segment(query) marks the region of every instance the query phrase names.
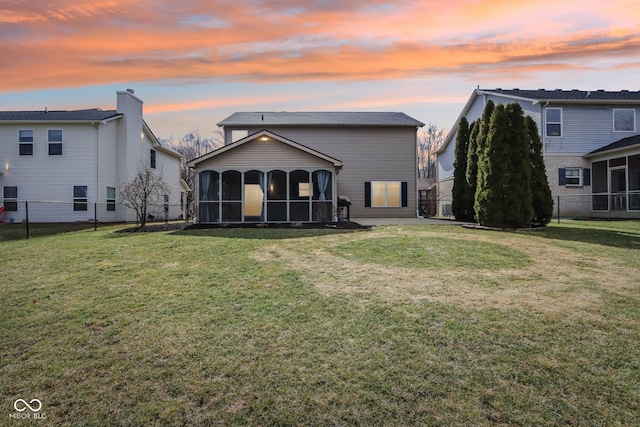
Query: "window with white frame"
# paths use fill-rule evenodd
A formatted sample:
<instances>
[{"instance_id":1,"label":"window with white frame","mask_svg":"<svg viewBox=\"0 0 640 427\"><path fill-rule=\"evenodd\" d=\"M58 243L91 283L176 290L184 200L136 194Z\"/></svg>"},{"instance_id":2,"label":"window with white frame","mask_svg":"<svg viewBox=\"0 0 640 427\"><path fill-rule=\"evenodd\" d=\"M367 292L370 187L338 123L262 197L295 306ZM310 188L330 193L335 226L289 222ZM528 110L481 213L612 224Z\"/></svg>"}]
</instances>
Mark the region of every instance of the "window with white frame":
<instances>
[{"instance_id":1,"label":"window with white frame","mask_svg":"<svg viewBox=\"0 0 640 427\"><path fill-rule=\"evenodd\" d=\"M152 169L156 169L156 150L152 149L150 149L150 168Z\"/></svg>"},{"instance_id":2,"label":"window with white frame","mask_svg":"<svg viewBox=\"0 0 640 427\"><path fill-rule=\"evenodd\" d=\"M33 134L33 130L19 130L19 155L33 155L33 140L34 142Z\"/></svg>"},{"instance_id":3,"label":"window with white frame","mask_svg":"<svg viewBox=\"0 0 640 427\"><path fill-rule=\"evenodd\" d=\"M235 142L248 136L248 130L232 130L231 133L231 142Z\"/></svg>"},{"instance_id":4,"label":"window with white frame","mask_svg":"<svg viewBox=\"0 0 640 427\"><path fill-rule=\"evenodd\" d=\"M613 109L613 128L614 132L635 132L636 128L635 119L635 109Z\"/></svg>"},{"instance_id":5,"label":"window with white frame","mask_svg":"<svg viewBox=\"0 0 640 427\"><path fill-rule=\"evenodd\" d=\"M18 186L5 186L3 190L4 207L6 212L17 212Z\"/></svg>"},{"instance_id":6,"label":"window with white frame","mask_svg":"<svg viewBox=\"0 0 640 427\"><path fill-rule=\"evenodd\" d=\"M546 130L545 135L548 137L562 137L562 108L546 108L545 111L545 122Z\"/></svg>"},{"instance_id":7,"label":"window with white frame","mask_svg":"<svg viewBox=\"0 0 640 427\"><path fill-rule=\"evenodd\" d=\"M48 153L50 156L57 155L62 155L62 129L55 129L53 130L48 130Z\"/></svg>"},{"instance_id":8,"label":"window with white frame","mask_svg":"<svg viewBox=\"0 0 640 427\"><path fill-rule=\"evenodd\" d=\"M401 207L401 182L397 181L375 181L371 183L371 207Z\"/></svg>"},{"instance_id":9,"label":"window with white frame","mask_svg":"<svg viewBox=\"0 0 640 427\"><path fill-rule=\"evenodd\" d=\"M581 180L581 168L565 168L565 185L570 186L578 186L582 185Z\"/></svg>"},{"instance_id":10,"label":"window with white frame","mask_svg":"<svg viewBox=\"0 0 640 427\"><path fill-rule=\"evenodd\" d=\"M107 187L106 196L106 210L112 212L116 211L116 189L113 187Z\"/></svg>"},{"instance_id":11,"label":"window with white frame","mask_svg":"<svg viewBox=\"0 0 640 427\"><path fill-rule=\"evenodd\" d=\"M87 201L88 202L88 186L73 186L73 211L88 211Z\"/></svg>"}]
</instances>

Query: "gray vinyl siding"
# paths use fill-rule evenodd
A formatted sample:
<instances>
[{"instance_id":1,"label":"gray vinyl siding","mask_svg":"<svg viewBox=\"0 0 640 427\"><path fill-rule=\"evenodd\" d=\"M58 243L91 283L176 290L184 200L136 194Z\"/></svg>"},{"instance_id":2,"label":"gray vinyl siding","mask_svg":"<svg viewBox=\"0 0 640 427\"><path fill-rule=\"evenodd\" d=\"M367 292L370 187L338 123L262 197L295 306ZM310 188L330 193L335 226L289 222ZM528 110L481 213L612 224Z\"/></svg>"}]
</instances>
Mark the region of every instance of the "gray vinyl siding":
<instances>
[{"instance_id":1,"label":"gray vinyl siding","mask_svg":"<svg viewBox=\"0 0 640 427\"><path fill-rule=\"evenodd\" d=\"M152 142L147 134L143 140L141 136L144 127L142 117L142 102L129 94L121 92L118 96L118 111L125 115L111 120L55 122L41 119L22 122L0 122L0 157L3 169L8 166L0 178L0 186L18 186L18 201L29 201L29 220L36 222L64 222L94 220L94 203L98 203L97 215L98 221L112 221L135 220L134 214L118 205L116 213L106 211L107 186L116 188L116 199L121 185L128 180L141 164L148 164L149 152ZM179 203L180 197L179 174L179 158L163 153L157 157L172 188L171 203ZM18 133L20 129L33 130L33 156L20 156L18 148ZM48 130L62 129L62 155L49 156L48 151ZM87 186L87 211L73 211L73 190L74 186ZM18 223L26 217L22 207L13 217ZM178 207L171 215L176 218L181 213Z\"/></svg>"},{"instance_id":2,"label":"gray vinyl siding","mask_svg":"<svg viewBox=\"0 0 640 427\"><path fill-rule=\"evenodd\" d=\"M351 210L351 217L414 217L416 213L416 178L417 174L416 157L416 128L411 126L401 127L382 126L376 127L341 127L287 126L268 126L267 130L339 160L344 165L337 177L337 195L350 197L352 203ZM407 182L408 193L407 208L365 208L365 181L400 181ZM264 127L238 127L225 127L225 134L228 142L232 130L247 129L250 135L266 128Z\"/></svg>"},{"instance_id":3,"label":"gray vinyl siding","mask_svg":"<svg viewBox=\"0 0 640 427\"><path fill-rule=\"evenodd\" d=\"M214 157L197 165L199 170L205 170L210 169L220 171L234 169L244 171L255 169L268 170L281 168L285 169L306 168L329 168L333 170L332 164L313 155L287 145L281 142L271 139L268 141L252 141L248 142L243 145Z\"/></svg>"},{"instance_id":4,"label":"gray vinyl siding","mask_svg":"<svg viewBox=\"0 0 640 427\"><path fill-rule=\"evenodd\" d=\"M94 218L92 207L86 212L74 212L72 203L73 197L73 186L86 184L88 192L88 202L96 202L96 148L97 132L95 128L86 124L49 123L39 124L39 123L0 125L0 143L10 170L4 171L0 180L1 186L18 186L18 200L33 202L30 208L30 220L35 222L42 221L83 221ZM33 156L18 156L18 129L33 129ZM54 156L48 154L48 129L62 129L63 137L63 154ZM35 202L64 202L56 204Z\"/></svg>"},{"instance_id":5,"label":"gray vinyl siding","mask_svg":"<svg viewBox=\"0 0 640 427\"><path fill-rule=\"evenodd\" d=\"M107 187L111 187L116 188L116 195L119 188L119 184L117 179L116 158L117 158L116 143L117 125L118 121L112 121L99 125L99 157L97 164L99 175L98 190L98 201L100 205L98 209L98 220L104 222L112 222L118 220L118 211L113 212L107 211L106 206Z\"/></svg>"},{"instance_id":6,"label":"gray vinyl siding","mask_svg":"<svg viewBox=\"0 0 640 427\"><path fill-rule=\"evenodd\" d=\"M553 103L547 107L552 108L562 108L562 138L545 137L545 153L551 155L568 154L581 156L595 150L626 137L637 134L640 106L615 106L579 106ZM613 132L613 112L614 108L636 108L636 132Z\"/></svg>"}]
</instances>

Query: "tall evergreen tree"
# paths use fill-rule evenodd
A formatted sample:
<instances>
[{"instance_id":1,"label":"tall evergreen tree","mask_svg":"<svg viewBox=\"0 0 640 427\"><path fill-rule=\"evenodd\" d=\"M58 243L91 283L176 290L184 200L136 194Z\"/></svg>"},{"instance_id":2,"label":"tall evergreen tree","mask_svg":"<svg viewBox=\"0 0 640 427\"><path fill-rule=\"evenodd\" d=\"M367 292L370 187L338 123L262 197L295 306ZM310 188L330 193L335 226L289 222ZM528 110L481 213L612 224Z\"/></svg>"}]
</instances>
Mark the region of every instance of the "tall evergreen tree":
<instances>
[{"instance_id":1,"label":"tall evergreen tree","mask_svg":"<svg viewBox=\"0 0 640 427\"><path fill-rule=\"evenodd\" d=\"M478 159L484 154L484 150L489 131L491 119L495 106L494 101L488 100L484 108L480 123L479 132L476 143L477 147L476 149L477 151Z\"/></svg>"},{"instance_id":2,"label":"tall evergreen tree","mask_svg":"<svg viewBox=\"0 0 640 427\"><path fill-rule=\"evenodd\" d=\"M510 169L510 177L505 198L505 206L507 213L505 226L510 228L529 227L533 216L531 184L531 166L529 152L529 143L528 130L523 109L519 103L515 102L506 106L509 123L508 131L509 149L509 156L510 160L507 164Z\"/></svg>"},{"instance_id":3,"label":"tall evergreen tree","mask_svg":"<svg viewBox=\"0 0 640 427\"><path fill-rule=\"evenodd\" d=\"M532 225L537 226L544 226L548 224L552 217L554 204L552 194L548 182L544 160L542 153L542 145L535 121L530 116L526 116L526 121L528 133L529 147L529 153L531 168L531 178L532 204L533 212Z\"/></svg>"},{"instance_id":4,"label":"tall evergreen tree","mask_svg":"<svg viewBox=\"0 0 640 427\"><path fill-rule=\"evenodd\" d=\"M479 153L478 166L478 184L474 205L478 221L484 225L505 228L515 228L529 225L532 217L532 205L531 200L529 150L527 128L523 111L519 104L513 103L505 107L501 104L495 107L491 117L485 145Z\"/></svg>"},{"instance_id":5,"label":"tall evergreen tree","mask_svg":"<svg viewBox=\"0 0 640 427\"><path fill-rule=\"evenodd\" d=\"M471 215L467 212L465 201L466 186L467 152L469 140L469 125L466 117L462 117L459 123L456 135L455 157L454 164L454 179L452 193L452 210L454 215L457 220L465 221L469 219Z\"/></svg>"},{"instance_id":6,"label":"tall evergreen tree","mask_svg":"<svg viewBox=\"0 0 640 427\"><path fill-rule=\"evenodd\" d=\"M475 208L474 210L475 195L477 184L477 173L478 167L477 163L478 159L477 146L477 141L481 125L481 120L477 119L470 125L470 131L469 142L467 152L467 161L466 180L465 203L466 209L469 219L475 219Z\"/></svg>"},{"instance_id":7,"label":"tall evergreen tree","mask_svg":"<svg viewBox=\"0 0 640 427\"><path fill-rule=\"evenodd\" d=\"M485 168L480 166L486 164L485 154L485 148L491 120L491 118L495 109L494 101L488 100L484 108L481 118L477 120L478 133L476 137L476 190L474 194L474 216L476 221L480 222L478 214L479 205L477 201L479 196L478 194L481 184L483 185L486 180L485 173Z\"/></svg>"}]
</instances>

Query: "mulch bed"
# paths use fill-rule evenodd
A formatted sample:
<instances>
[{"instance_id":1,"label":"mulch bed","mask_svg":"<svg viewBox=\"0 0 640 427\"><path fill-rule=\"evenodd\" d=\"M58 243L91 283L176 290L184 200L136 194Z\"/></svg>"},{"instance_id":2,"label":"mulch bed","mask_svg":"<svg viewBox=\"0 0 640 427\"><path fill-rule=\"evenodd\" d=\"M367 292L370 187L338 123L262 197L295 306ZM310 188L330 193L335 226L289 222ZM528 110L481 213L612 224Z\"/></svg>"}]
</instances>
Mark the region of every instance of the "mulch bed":
<instances>
[{"instance_id":1,"label":"mulch bed","mask_svg":"<svg viewBox=\"0 0 640 427\"><path fill-rule=\"evenodd\" d=\"M117 230L116 233L141 233L150 232L173 231L197 229L226 228L265 229L333 229L356 230L362 230L371 229L372 227L353 222L322 222L306 223L294 222L292 223L228 223L206 224L177 223L145 225L144 227L133 227Z\"/></svg>"}]
</instances>

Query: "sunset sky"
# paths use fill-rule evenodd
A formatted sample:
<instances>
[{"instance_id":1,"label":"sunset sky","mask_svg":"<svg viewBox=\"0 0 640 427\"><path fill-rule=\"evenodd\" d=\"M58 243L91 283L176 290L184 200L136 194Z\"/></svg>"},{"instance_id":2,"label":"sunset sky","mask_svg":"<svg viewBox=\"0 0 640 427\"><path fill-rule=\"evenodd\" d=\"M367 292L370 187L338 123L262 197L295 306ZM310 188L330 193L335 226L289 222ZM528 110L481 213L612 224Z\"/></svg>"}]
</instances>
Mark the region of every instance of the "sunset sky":
<instances>
[{"instance_id":1,"label":"sunset sky","mask_svg":"<svg viewBox=\"0 0 640 427\"><path fill-rule=\"evenodd\" d=\"M640 3L636 0L577 1L451 0L418 1L350 0L223 0L0 0L0 110L115 108L115 91L130 88L144 101L145 120L159 138L179 137L196 128L205 136L212 136L217 123L235 111L402 111L423 122L449 129L476 85L484 88L640 90Z\"/></svg>"}]
</instances>

